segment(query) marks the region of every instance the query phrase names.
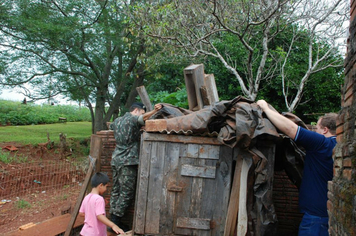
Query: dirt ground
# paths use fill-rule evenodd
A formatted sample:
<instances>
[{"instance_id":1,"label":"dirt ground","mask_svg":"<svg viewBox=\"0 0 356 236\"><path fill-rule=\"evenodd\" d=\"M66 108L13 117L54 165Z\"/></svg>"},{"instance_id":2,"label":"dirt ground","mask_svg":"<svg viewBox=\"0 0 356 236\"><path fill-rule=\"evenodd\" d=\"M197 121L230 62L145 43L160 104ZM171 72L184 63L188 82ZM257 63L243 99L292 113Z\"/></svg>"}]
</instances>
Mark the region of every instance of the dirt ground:
<instances>
[{"instance_id":1,"label":"dirt ground","mask_svg":"<svg viewBox=\"0 0 356 236\"><path fill-rule=\"evenodd\" d=\"M23 205L23 209L19 207L19 198L0 199L0 229L1 235L16 230L21 226L30 223L36 223L44 221L53 217L61 215L62 211L68 210L69 206L73 208L80 190L80 187L70 187L65 190L61 189L55 189L29 194L21 197L21 200L28 202L29 205ZM0 143L0 147L5 151L4 147L9 146L16 147L17 151L16 156L26 156L28 157L27 161L36 160L60 160L60 155L59 151L55 149L47 150L40 146L36 147L29 145L21 145L14 143ZM13 169L19 164L5 164L0 161L0 170ZM14 151L11 155L15 155Z\"/></svg>"}]
</instances>

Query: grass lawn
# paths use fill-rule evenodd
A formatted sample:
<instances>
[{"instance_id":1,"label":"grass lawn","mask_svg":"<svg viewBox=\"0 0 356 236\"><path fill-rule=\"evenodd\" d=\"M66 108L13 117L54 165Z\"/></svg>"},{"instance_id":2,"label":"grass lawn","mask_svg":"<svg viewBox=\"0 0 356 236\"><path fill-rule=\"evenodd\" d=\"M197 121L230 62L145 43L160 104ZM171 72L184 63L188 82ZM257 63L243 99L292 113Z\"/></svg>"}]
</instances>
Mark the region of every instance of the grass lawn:
<instances>
[{"instance_id":1,"label":"grass lawn","mask_svg":"<svg viewBox=\"0 0 356 236\"><path fill-rule=\"evenodd\" d=\"M43 143L47 142L47 133L49 133L50 140L59 143L59 134L61 133L66 134L67 138L81 139L85 139L90 138L91 134L91 122L67 122L65 123L61 123L41 125L12 126L4 126L0 127L0 142L17 142L23 144L34 144Z\"/></svg>"}]
</instances>

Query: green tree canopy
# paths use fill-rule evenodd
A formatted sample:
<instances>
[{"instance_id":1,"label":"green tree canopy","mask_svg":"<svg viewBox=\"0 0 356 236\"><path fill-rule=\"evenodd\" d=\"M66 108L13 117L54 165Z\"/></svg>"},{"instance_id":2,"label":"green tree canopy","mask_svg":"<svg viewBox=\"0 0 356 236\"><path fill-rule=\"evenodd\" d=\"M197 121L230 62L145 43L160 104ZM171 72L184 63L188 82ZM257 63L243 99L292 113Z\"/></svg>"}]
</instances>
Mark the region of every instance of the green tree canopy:
<instances>
[{"instance_id":1,"label":"green tree canopy","mask_svg":"<svg viewBox=\"0 0 356 236\"><path fill-rule=\"evenodd\" d=\"M86 103L91 110L93 122L93 131L104 129L105 122L110 120L112 115L119 112L119 107L129 104L134 101L137 93L135 87L143 84L145 73L145 62L143 58L145 51L145 40L137 34L133 36L129 20L122 9L126 6L120 1L99 1L93 0L63 1L20 0L16 1L4 0L1 3L1 12L0 45L3 50L0 56L0 61L5 63L7 67L1 74L0 83L5 86L20 86L31 85L32 91L26 95L33 99L41 99L61 94Z\"/></svg>"}]
</instances>

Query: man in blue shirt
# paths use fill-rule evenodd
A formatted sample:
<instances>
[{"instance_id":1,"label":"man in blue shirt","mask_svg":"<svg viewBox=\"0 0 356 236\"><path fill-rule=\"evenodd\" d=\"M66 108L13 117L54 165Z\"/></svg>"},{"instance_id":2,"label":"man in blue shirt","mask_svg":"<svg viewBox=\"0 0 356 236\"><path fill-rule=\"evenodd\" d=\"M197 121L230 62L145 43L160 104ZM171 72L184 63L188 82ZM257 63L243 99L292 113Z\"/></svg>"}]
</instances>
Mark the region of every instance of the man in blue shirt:
<instances>
[{"instance_id":1,"label":"man in blue shirt","mask_svg":"<svg viewBox=\"0 0 356 236\"><path fill-rule=\"evenodd\" d=\"M299 236L307 236L328 235L327 191L327 182L332 180L333 176L333 150L336 144L336 122L337 114L333 113L329 113L319 118L316 128L316 132L310 131L299 126L290 120L269 107L266 101L260 99L257 104L276 127L280 131L288 136L298 144L304 147L306 151L306 155L304 159L304 168L302 181L299 192L299 206L302 213L304 213L302 221L299 227Z\"/></svg>"}]
</instances>

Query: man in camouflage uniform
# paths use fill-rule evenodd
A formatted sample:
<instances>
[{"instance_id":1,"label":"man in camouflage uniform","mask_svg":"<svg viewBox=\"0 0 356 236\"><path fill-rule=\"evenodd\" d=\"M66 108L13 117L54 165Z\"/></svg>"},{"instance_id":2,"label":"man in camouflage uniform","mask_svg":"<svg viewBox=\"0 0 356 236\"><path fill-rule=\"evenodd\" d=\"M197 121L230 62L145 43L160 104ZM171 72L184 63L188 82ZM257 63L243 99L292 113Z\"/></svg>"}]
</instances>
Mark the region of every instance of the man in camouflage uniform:
<instances>
[{"instance_id":1,"label":"man in camouflage uniform","mask_svg":"<svg viewBox=\"0 0 356 236\"><path fill-rule=\"evenodd\" d=\"M121 220L124 215L125 211L131 203L131 201L134 197L135 187L136 187L137 169L139 162L139 153L138 155L139 148L140 128L149 117L157 111L161 109L163 106L159 104L155 105L155 110L145 113L145 108L142 103L134 102L130 108L130 112L127 112L124 116L117 118L109 127L114 131L114 135L116 142L116 147L112 155L112 159L111 164L113 172L113 185L110 200L110 208L111 220L117 225L125 231L129 230L129 228L121 223Z\"/></svg>"}]
</instances>

